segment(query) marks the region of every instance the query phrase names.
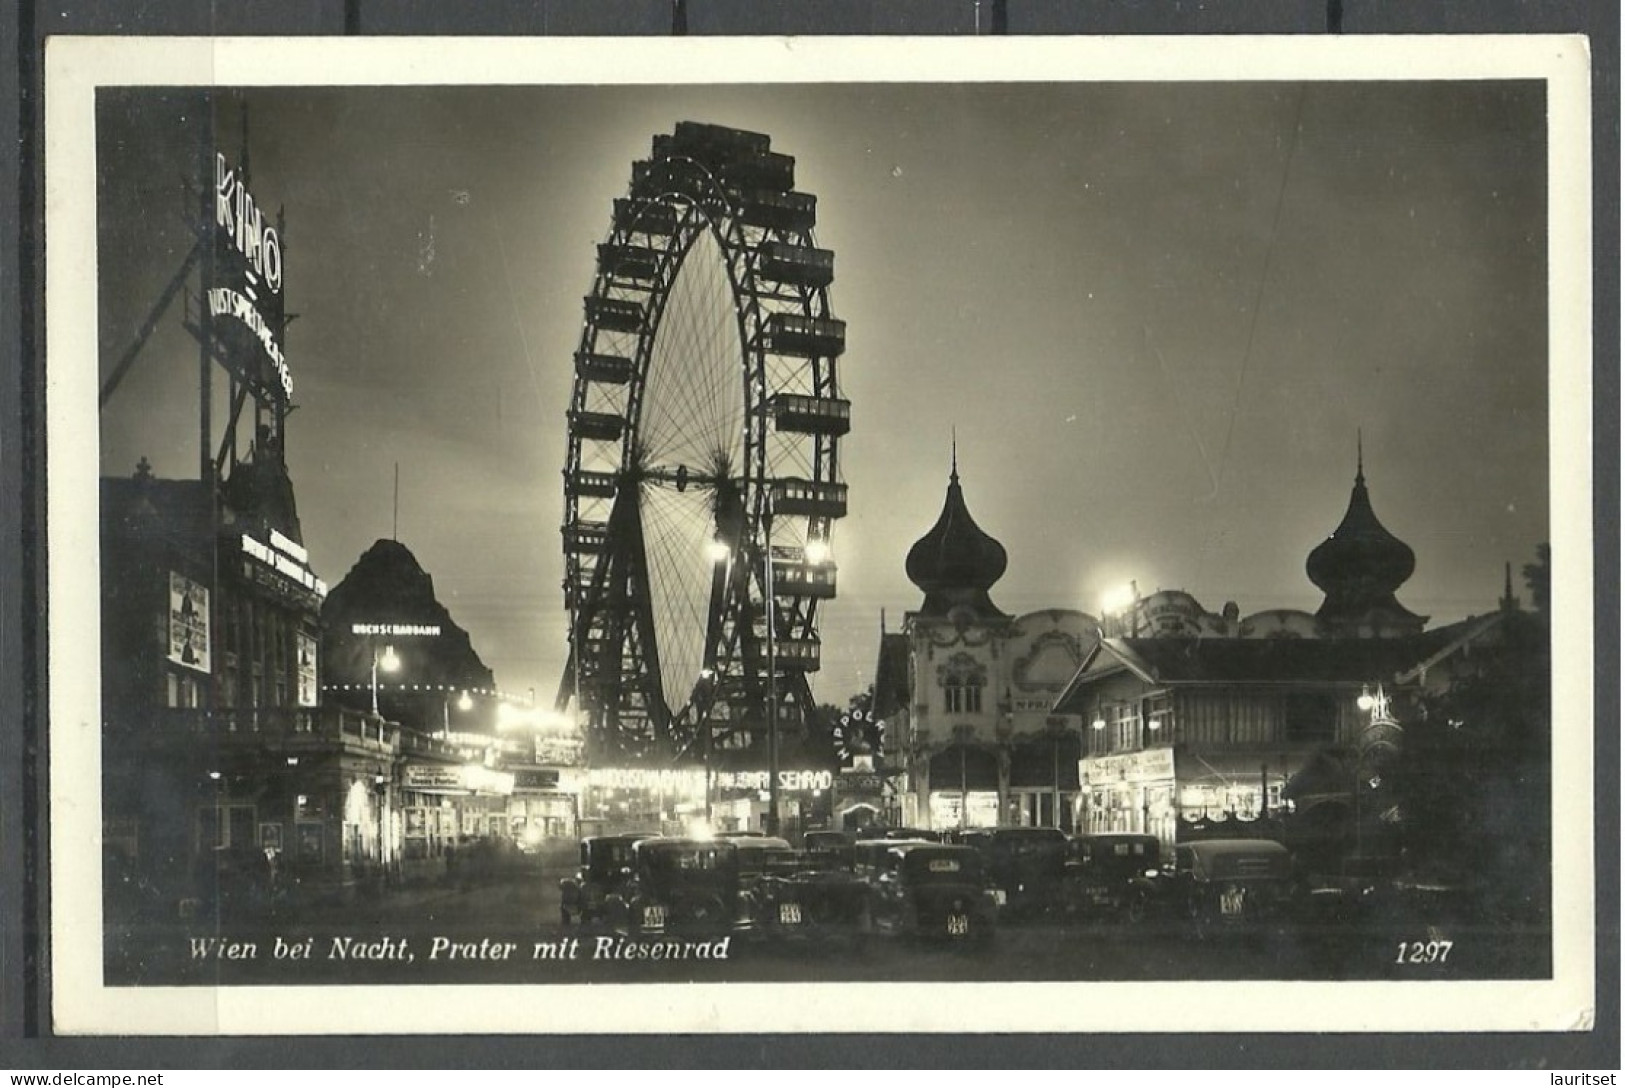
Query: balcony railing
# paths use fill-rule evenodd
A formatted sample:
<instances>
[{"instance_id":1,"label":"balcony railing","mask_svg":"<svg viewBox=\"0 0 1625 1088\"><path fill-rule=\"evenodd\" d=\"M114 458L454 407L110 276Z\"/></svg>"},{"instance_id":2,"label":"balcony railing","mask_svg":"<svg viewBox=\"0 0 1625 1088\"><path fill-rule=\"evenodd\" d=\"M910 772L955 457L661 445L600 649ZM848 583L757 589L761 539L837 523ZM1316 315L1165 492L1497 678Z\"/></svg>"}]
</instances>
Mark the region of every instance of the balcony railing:
<instances>
[{"instance_id":1,"label":"balcony railing","mask_svg":"<svg viewBox=\"0 0 1625 1088\"><path fill-rule=\"evenodd\" d=\"M405 753L457 758L458 748L437 737L407 729L375 715L336 706L312 708L262 707L219 708L211 710L192 708L155 708L140 716L109 716L109 725L128 733L154 732L274 743L295 749L340 743L390 754Z\"/></svg>"}]
</instances>

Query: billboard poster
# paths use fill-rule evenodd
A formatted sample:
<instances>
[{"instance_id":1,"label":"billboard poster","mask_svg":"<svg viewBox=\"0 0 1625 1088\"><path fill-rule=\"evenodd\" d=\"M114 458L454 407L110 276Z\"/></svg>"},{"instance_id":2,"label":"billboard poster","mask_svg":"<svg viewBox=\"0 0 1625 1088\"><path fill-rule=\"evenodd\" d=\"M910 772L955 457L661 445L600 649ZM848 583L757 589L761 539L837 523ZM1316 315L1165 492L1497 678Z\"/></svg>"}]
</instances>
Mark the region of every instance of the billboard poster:
<instances>
[{"instance_id":1,"label":"billboard poster","mask_svg":"<svg viewBox=\"0 0 1625 1088\"><path fill-rule=\"evenodd\" d=\"M168 661L204 673L210 672L209 590L175 572L170 572L168 612Z\"/></svg>"},{"instance_id":2,"label":"billboard poster","mask_svg":"<svg viewBox=\"0 0 1625 1088\"><path fill-rule=\"evenodd\" d=\"M317 650L316 639L300 631L296 636L297 696L299 707L313 707L318 705Z\"/></svg>"}]
</instances>

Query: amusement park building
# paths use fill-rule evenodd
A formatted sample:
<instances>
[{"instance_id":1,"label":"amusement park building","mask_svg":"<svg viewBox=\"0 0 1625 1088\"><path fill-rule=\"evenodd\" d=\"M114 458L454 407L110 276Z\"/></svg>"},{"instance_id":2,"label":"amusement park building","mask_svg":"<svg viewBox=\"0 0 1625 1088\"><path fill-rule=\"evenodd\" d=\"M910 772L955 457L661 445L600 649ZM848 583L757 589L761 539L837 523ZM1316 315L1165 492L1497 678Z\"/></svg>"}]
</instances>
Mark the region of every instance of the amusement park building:
<instances>
[{"instance_id":1,"label":"amusement park building","mask_svg":"<svg viewBox=\"0 0 1625 1088\"><path fill-rule=\"evenodd\" d=\"M1055 704L1055 712L1083 722L1086 752L1078 767L1083 788L1074 818L1080 831L1148 831L1169 844L1197 833L1247 833L1246 826L1312 800L1348 808L1348 790L1306 798L1297 777L1328 751L1365 752L1388 736L1390 699L1412 701L1423 693L1443 690L1459 675L1474 647L1494 641L1503 619L1517 609L1509 584L1499 612L1423 632L1424 619L1405 610L1394 594L1415 568L1413 551L1384 528L1373 513L1361 464L1343 521L1308 557L1307 575L1326 595L1317 613L1277 609L1244 617L1229 603L1220 615L1207 612L1188 594L1166 590L1135 601L1111 625Z\"/></svg>"},{"instance_id":2,"label":"amusement park building","mask_svg":"<svg viewBox=\"0 0 1625 1088\"><path fill-rule=\"evenodd\" d=\"M998 610L987 592L1004 572L1007 560L1003 545L976 526L965 503L955 461L939 520L907 554L906 573L925 594L921 607L905 615L902 633L883 633L877 673L875 711L899 747L892 761L902 763L901 813L904 824L942 828L1004 824L1065 825L1076 795L1080 735L1078 722L1051 713L1051 706L1095 644L1099 624L1083 612L1055 609L1015 617Z\"/></svg>"},{"instance_id":3,"label":"amusement park building","mask_svg":"<svg viewBox=\"0 0 1625 1088\"><path fill-rule=\"evenodd\" d=\"M496 690L494 673L482 662L469 636L435 595L433 580L407 546L392 538L374 542L328 596L323 605L324 698L338 704L367 711L376 699L377 713L411 733L438 738L458 753L458 765L448 770L439 758L406 754L397 772L402 798L398 836L403 868L439 876L456 844L477 839L511 840L522 845L576 834L580 745L547 733L547 716L536 713L532 700ZM374 667L387 654L391 669Z\"/></svg>"},{"instance_id":4,"label":"amusement park building","mask_svg":"<svg viewBox=\"0 0 1625 1088\"><path fill-rule=\"evenodd\" d=\"M1366 487L1362 460L1342 523L1308 557L1307 572L1326 597L1317 613L1277 609L1242 616L1233 602L1211 613L1186 592L1159 589L1100 621L1084 613L1057 609L1010 617L994 606L987 592L1005 571L1005 549L971 520L955 466L939 521L909 551L906 573L926 595L919 609L906 614L902 632L882 632L875 708L893 739L904 822L940 828L1002 824L1052 825L1076 832L1145 831L1172 843L1199 823L1227 827L1281 813L1289 782L1325 748L1356 745L1373 729L1369 698L1381 683L1391 692L1447 684L1473 646L1493 640L1502 616L1515 609L1509 587L1500 612L1424 633L1425 619L1406 610L1394 595L1414 569L1414 554L1376 519Z\"/></svg>"},{"instance_id":5,"label":"amusement park building","mask_svg":"<svg viewBox=\"0 0 1625 1088\"><path fill-rule=\"evenodd\" d=\"M341 890L377 873L392 857L389 834L396 802L395 768L405 750L435 751L438 743L401 730L375 715L323 704L320 695L321 600L327 588L309 568L285 466L275 441L261 441L212 495L205 481L155 479L144 462L133 477L102 480L102 636L104 815L105 843L115 861L173 904L208 904L228 881L253 880L275 862L311 884Z\"/></svg>"},{"instance_id":6,"label":"amusement park building","mask_svg":"<svg viewBox=\"0 0 1625 1088\"><path fill-rule=\"evenodd\" d=\"M199 414L200 460L196 478L156 478L144 458L133 475L100 480L102 768L105 907L109 920L159 904L164 912L205 914L229 896L266 894L279 879L296 878L307 892L342 895L387 875L409 876L414 813L444 807L444 796L425 785L452 783L467 797L490 778L448 739L389 720L367 701L349 705L327 698L323 604L328 587L311 569L285 457L286 420L292 409L292 375L282 351L282 221L256 211L245 170L215 152L214 185L203 183L197 245L175 286L196 266L199 278L180 323L203 346L202 403L209 405L216 366L229 374L232 409L224 424L204 407ZM144 332L102 386L104 406L141 350Z\"/></svg>"}]
</instances>

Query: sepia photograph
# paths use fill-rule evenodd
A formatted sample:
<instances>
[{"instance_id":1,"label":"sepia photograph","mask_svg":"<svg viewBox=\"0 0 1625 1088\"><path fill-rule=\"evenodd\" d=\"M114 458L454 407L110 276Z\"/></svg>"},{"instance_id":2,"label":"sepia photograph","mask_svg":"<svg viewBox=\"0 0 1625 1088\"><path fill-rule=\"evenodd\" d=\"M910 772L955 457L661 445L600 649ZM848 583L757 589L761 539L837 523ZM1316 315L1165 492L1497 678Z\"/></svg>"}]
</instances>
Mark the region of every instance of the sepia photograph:
<instances>
[{"instance_id":1,"label":"sepia photograph","mask_svg":"<svg viewBox=\"0 0 1625 1088\"><path fill-rule=\"evenodd\" d=\"M609 41L53 39L47 58L52 938L56 1029L64 1033L1573 1030L1594 1014L1589 83L1583 39L1039 39L996 43L855 39Z\"/></svg>"}]
</instances>

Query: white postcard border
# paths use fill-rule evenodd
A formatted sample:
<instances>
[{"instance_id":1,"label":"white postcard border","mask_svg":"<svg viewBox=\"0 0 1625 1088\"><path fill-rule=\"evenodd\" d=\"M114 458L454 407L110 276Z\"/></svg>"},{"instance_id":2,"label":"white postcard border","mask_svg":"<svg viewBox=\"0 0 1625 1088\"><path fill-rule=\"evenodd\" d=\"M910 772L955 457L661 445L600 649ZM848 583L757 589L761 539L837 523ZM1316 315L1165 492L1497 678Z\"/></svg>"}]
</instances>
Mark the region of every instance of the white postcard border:
<instances>
[{"instance_id":1,"label":"white postcard border","mask_svg":"<svg viewBox=\"0 0 1625 1088\"><path fill-rule=\"evenodd\" d=\"M55 1031L70 1034L588 1033L852 1031L944 1032L1291 1031L1564 1031L1590 1028L1595 1008L1593 825L1591 243L1590 57L1585 38L1569 36L1424 37L1032 38L333 39L51 38L46 50L47 470L49 565L51 976ZM623 984L566 985L109 988L102 983L100 736L95 92L98 86L707 83L720 71L732 82L855 82L1536 79L1548 85L1551 512L1554 664L1553 809L1554 978L1530 982L726 984L687 985Z\"/></svg>"}]
</instances>

